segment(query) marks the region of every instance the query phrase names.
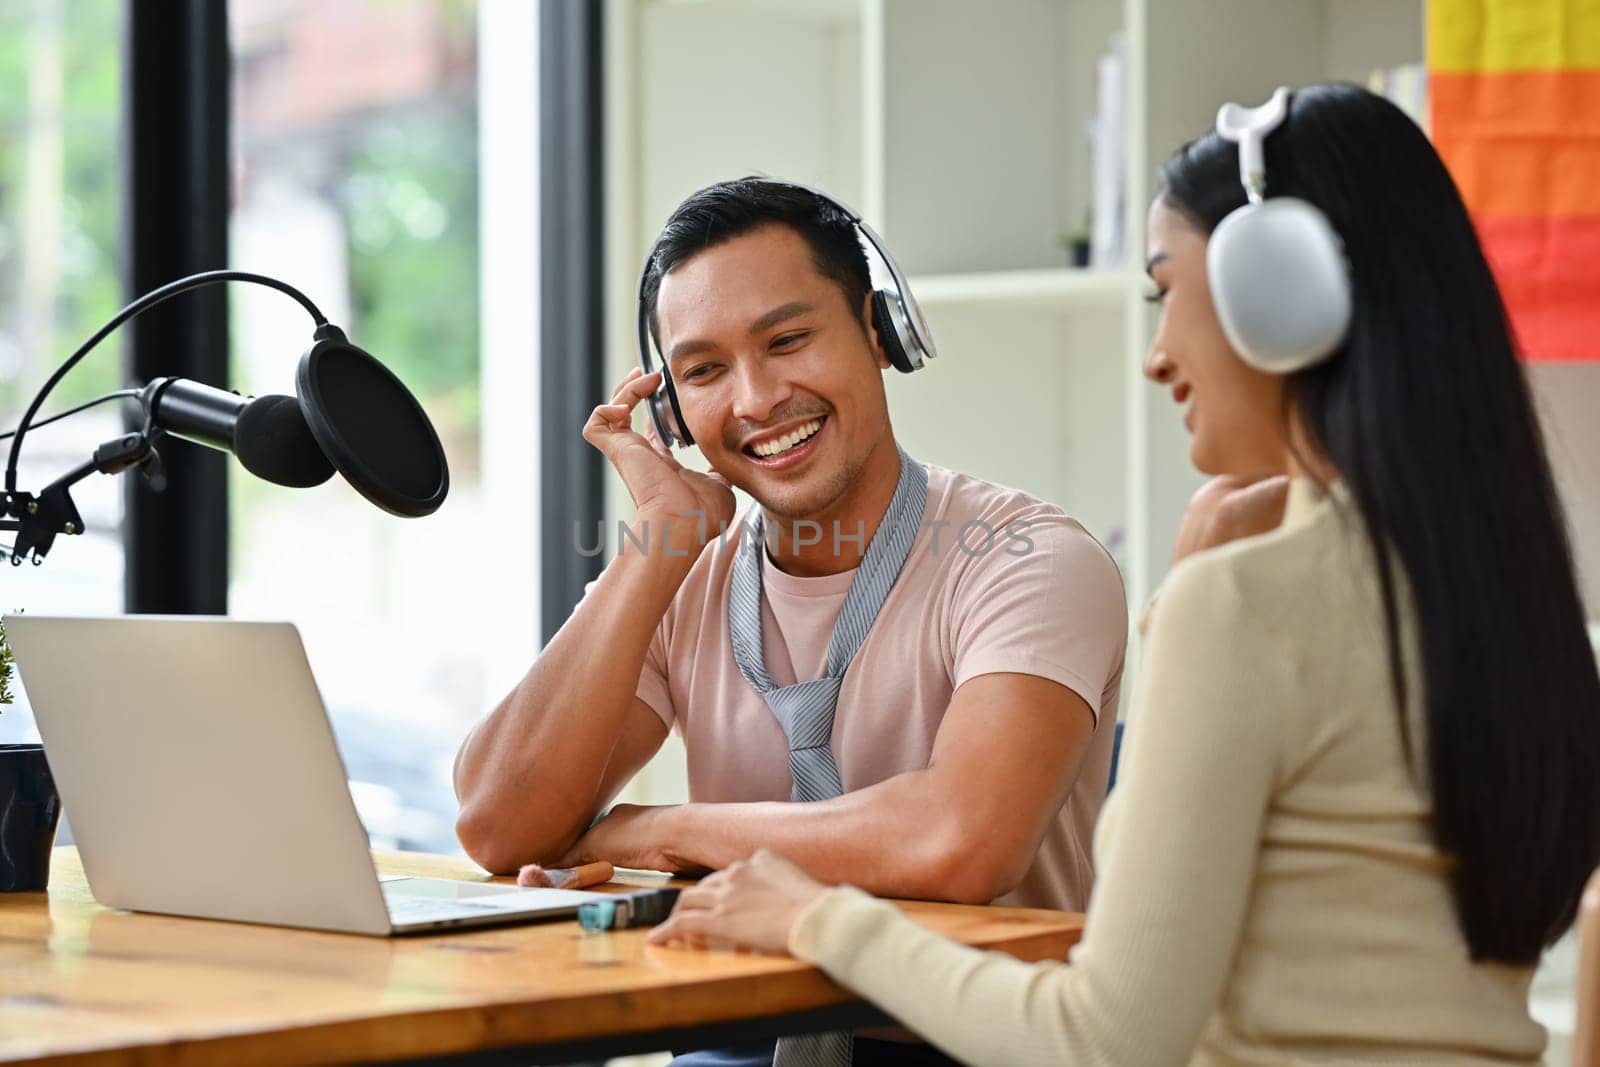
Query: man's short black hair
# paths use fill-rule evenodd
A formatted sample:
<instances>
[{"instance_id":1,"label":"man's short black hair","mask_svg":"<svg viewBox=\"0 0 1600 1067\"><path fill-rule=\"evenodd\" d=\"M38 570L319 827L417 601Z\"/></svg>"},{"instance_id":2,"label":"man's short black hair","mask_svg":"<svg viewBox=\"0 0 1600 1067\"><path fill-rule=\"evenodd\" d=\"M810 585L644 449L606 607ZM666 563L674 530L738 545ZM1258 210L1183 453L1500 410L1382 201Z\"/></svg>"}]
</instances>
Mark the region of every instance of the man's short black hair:
<instances>
[{"instance_id":1,"label":"man's short black hair","mask_svg":"<svg viewBox=\"0 0 1600 1067\"><path fill-rule=\"evenodd\" d=\"M811 248L815 270L838 285L854 315L860 315L871 284L868 262L853 222L840 208L806 190L769 179L751 176L710 185L692 194L673 211L651 251L642 292L652 337L660 344L656 305L663 275L700 252L770 224L786 225L796 231Z\"/></svg>"}]
</instances>

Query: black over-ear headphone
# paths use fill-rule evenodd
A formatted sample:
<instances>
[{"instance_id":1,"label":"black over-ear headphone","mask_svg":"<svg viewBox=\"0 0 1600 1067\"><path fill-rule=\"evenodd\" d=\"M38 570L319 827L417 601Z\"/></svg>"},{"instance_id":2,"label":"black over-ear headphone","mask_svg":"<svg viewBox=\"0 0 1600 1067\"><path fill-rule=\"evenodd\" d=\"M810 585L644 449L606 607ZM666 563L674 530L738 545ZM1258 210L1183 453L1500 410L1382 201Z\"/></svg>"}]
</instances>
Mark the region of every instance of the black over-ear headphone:
<instances>
[{"instance_id":1,"label":"black over-ear headphone","mask_svg":"<svg viewBox=\"0 0 1600 1067\"><path fill-rule=\"evenodd\" d=\"M871 299L873 325L892 365L903 373L912 373L937 355L929 330L902 271L875 232L866 224L859 214L835 198L815 188L798 183L762 178L752 180L807 192L844 215L881 259L894 288L874 289ZM684 447L695 443L683 419L672 378L662 358L662 384L648 400L649 411L659 438L670 447ZM640 366L646 375L656 369L644 291L655 255L653 248L641 272L637 310L637 329Z\"/></svg>"}]
</instances>

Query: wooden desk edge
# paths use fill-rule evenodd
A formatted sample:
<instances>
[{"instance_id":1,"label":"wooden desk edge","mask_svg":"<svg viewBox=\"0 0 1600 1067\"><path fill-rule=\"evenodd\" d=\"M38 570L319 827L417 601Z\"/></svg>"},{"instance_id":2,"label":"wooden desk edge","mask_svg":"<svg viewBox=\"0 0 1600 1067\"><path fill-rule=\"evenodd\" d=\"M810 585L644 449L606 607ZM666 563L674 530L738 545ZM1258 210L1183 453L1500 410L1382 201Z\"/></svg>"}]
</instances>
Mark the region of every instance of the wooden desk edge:
<instances>
[{"instance_id":1,"label":"wooden desk edge","mask_svg":"<svg viewBox=\"0 0 1600 1067\"><path fill-rule=\"evenodd\" d=\"M723 1024L756 1023L859 1005L861 1000L810 966L792 960L792 969L758 976L738 975L702 980L655 1001L638 1002L636 990L599 994L589 991L528 1001L480 998L434 1008L413 1008L316 1022L289 1029L159 1035L111 1047L105 1045L0 1060L49 1067L105 1067L130 1064L180 1064L222 1062L239 1065L338 1062L350 1063L492 1055L495 1051L613 1041L642 1051L664 1045L651 1043L653 1036ZM1037 909L995 908L984 917L1000 921L1001 931L962 940L977 947L1002 951L1028 962L1064 958L1081 933L1083 916ZM420 854L374 852L378 866L386 872L488 880L463 860ZM924 902L896 902L914 919L934 918L962 906ZM612 997L632 1000L624 1014L606 1010ZM1044 922L1047 929L1004 930ZM63 866L77 867L75 854Z\"/></svg>"}]
</instances>

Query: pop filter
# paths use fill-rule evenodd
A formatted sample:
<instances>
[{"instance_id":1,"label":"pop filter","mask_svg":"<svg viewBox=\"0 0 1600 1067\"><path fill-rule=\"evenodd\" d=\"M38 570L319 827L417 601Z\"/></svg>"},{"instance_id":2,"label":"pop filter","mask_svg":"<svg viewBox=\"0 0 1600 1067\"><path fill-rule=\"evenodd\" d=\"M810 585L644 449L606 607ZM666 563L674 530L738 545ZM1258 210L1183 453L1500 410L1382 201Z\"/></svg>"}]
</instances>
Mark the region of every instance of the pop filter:
<instances>
[{"instance_id":1,"label":"pop filter","mask_svg":"<svg viewBox=\"0 0 1600 1067\"><path fill-rule=\"evenodd\" d=\"M315 343L302 355L295 380L299 406L313 437L332 464L357 491L381 509L402 517L421 517L435 512L448 494L449 479L445 452L423 408L395 375L371 355L349 343L338 327L325 323L315 330Z\"/></svg>"}]
</instances>

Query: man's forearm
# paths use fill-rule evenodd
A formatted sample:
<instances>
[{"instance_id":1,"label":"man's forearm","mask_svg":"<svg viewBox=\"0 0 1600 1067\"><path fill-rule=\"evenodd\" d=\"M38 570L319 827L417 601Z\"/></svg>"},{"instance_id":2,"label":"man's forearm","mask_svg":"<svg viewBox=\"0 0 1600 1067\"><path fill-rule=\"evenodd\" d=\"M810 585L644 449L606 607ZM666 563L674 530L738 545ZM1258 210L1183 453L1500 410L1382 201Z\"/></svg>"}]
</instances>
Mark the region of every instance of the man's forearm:
<instances>
[{"instance_id":1,"label":"man's forearm","mask_svg":"<svg viewBox=\"0 0 1600 1067\"><path fill-rule=\"evenodd\" d=\"M457 831L472 857L495 870L550 857L564 849L582 830L593 809L614 747L625 729L651 636L688 570L688 561L635 553L614 559L581 609L563 627L512 693L467 737L455 764L455 786L462 808Z\"/></svg>"},{"instance_id":2,"label":"man's forearm","mask_svg":"<svg viewBox=\"0 0 1600 1067\"><path fill-rule=\"evenodd\" d=\"M1057 682L1026 674L996 673L973 678L957 689L925 766L825 801L707 804L655 808L621 805L580 839L564 858L569 861L607 860L622 866L667 870L720 869L765 847L786 855L826 882L847 882L881 895L986 903L1018 886L1035 862L1042 840L1068 800L1095 732L1094 711L1082 697Z\"/></svg>"},{"instance_id":3,"label":"man's forearm","mask_svg":"<svg viewBox=\"0 0 1600 1067\"><path fill-rule=\"evenodd\" d=\"M870 787L822 802L702 803L659 809L659 821L650 830L661 835L661 848L683 869L720 869L765 847L783 854L826 883L850 883L876 895L984 904L1010 890L1027 870L1038 842L1020 850L1006 841L1006 835L989 833L970 812L954 811L947 800L950 794L932 770L902 774Z\"/></svg>"}]
</instances>

